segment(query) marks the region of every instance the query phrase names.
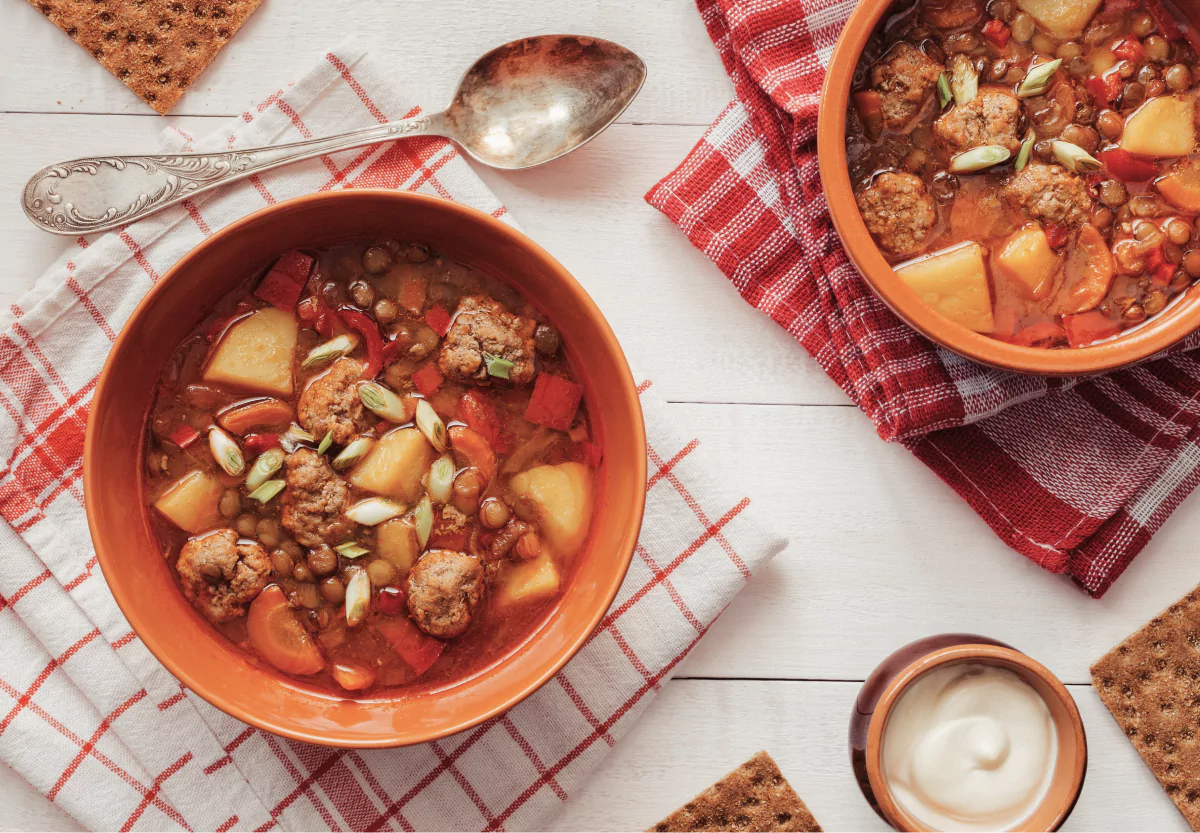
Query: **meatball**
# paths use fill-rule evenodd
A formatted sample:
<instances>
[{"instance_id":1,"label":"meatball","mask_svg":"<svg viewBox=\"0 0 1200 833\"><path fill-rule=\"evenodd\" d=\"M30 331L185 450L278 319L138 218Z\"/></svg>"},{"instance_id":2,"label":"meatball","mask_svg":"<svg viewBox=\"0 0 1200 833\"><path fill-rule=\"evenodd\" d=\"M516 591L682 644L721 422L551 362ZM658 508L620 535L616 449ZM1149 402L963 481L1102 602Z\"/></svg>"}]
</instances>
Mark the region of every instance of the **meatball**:
<instances>
[{"instance_id":1,"label":"meatball","mask_svg":"<svg viewBox=\"0 0 1200 833\"><path fill-rule=\"evenodd\" d=\"M440 638L453 638L465 632L483 593L484 571L479 561L467 555L450 550L432 549L411 570L407 582L409 611L419 627L432 636Z\"/></svg>"},{"instance_id":2,"label":"meatball","mask_svg":"<svg viewBox=\"0 0 1200 833\"><path fill-rule=\"evenodd\" d=\"M1020 101L1008 91L997 87L984 87L968 105L953 108L934 123L934 131L938 140L951 151L960 152L984 145L1000 145L1016 155L1022 145L1018 137L1022 109Z\"/></svg>"},{"instance_id":3,"label":"meatball","mask_svg":"<svg viewBox=\"0 0 1200 833\"><path fill-rule=\"evenodd\" d=\"M288 456L285 464L287 488L283 498L282 522L300 544L307 547L317 547L326 543L338 543L345 533L341 517L346 507L348 496L348 486L333 470L325 457L308 448L302 448Z\"/></svg>"},{"instance_id":4,"label":"meatball","mask_svg":"<svg viewBox=\"0 0 1200 833\"><path fill-rule=\"evenodd\" d=\"M332 442L338 445L344 445L351 441L356 434L366 431L372 423L358 395L356 384L361 379L362 365L354 359L342 358L335 362L327 372L311 381L300 396L297 407L299 423L319 439L332 431Z\"/></svg>"},{"instance_id":5,"label":"meatball","mask_svg":"<svg viewBox=\"0 0 1200 833\"><path fill-rule=\"evenodd\" d=\"M902 41L891 49L871 70L871 85L880 93L884 127L896 131L904 129L924 107L929 100L943 71L943 67L928 57L919 49Z\"/></svg>"},{"instance_id":6,"label":"meatball","mask_svg":"<svg viewBox=\"0 0 1200 833\"><path fill-rule=\"evenodd\" d=\"M868 229L881 248L895 255L905 257L913 256L923 251L929 243L931 231L937 218L936 206L923 181L917 176L905 173L885 172L875 177L871 183L857 193L857 203Z\"/></svg>"},{"instance_id":7,"label":"meatball","mask_svg":"<svg viewBox=\"0 0 1200 833\"><path fill-rule=\"evenodd\" d=\"M213 623L225 622L245 615L246 607L266 586L272 567L269 556L257 542L240 541L234 529L222 529L188 541L184 544L176 563L184 594L196 609Z\"/></svg>"},{"instance_id":8,"label":"meatball","mask_svg":"<svg viewBox=\"0 0 1200 833\"><path fill-rule=\"evenodd\" d=\"M510 361L513 365L508 371L509 381L515 385L526 385L534 376L535 332L536 324L534 320L509 313L501 304L486 296L468 296L460 301L451 327L442 343L438 364L443 375L457 382L482 385L490 384L494 378L488 374L484 353Z\"/></svg>"},{"instance_id":9,"label":"meatball","mask_svg":"<svg viewBox=\"0 0 1200 833\"><path fill-rule=\"evenodd\" d=\"M1085 181L1078 176L1057 165L1031 164L1016 174L1004 188L1004 197L1013 208L1022 212L1030 218L1077 227L1086 222L1093 207L1093 202L1087 191Z\"/></svg>"}]
</instances>

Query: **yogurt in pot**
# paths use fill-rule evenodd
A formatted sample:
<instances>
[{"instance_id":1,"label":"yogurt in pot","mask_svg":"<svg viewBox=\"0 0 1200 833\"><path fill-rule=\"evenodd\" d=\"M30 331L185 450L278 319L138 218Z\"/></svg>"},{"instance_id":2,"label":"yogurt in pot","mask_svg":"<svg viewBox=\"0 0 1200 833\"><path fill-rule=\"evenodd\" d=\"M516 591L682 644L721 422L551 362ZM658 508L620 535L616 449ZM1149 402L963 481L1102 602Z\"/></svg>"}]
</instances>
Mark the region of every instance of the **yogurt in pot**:
<instances>
[{"instance_id":1,"label":"yogurt in pot","mask_svg":"<svg viewBox=\"0 0 1200 833\"><path fill-rule=\"evenodd\" d=\"M915 679L896 701L884 729L882 748L883 768L895 800L914 817L935 830L1011 830L1031 816L1044 799L1053 779L1059 747L1055 724L1044 698L1027 682L1011 670L981 663L963 662L940 666Z\"/></svg>"}]
</instances>

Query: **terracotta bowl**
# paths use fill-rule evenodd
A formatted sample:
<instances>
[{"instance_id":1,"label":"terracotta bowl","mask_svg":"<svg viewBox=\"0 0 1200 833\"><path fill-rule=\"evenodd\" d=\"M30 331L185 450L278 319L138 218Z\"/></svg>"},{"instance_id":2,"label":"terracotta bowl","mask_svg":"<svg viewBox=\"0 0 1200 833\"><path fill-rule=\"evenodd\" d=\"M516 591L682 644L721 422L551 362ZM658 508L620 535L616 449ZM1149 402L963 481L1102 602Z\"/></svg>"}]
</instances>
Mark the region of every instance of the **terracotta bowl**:
<instances>
[{"instance_id":1,"label":"terracotta bowl","mask_svg":"<svg viewBox=\"0 0 1200 833\"><path fill-rule=\"evenodd\" d=\"M1050 786L1039 808L1014 831L1058 831L1073 810L1082 788L1087 766L1087 743L1083 723L1073 698L1063 684L1044 666L1009 646L995 640L971 634L944 634L915 641L897 650L875 669L860 690L850 724L851 765L865 798L885 821L899 831L932 831L897 802L889 786L882 762L883 735L893 706L912 683L922 675L944 665L968 662L999 666L1018 674L1042 696L1050 711L1058 741L1058 757Z\"/></svg>"},{"instance_id":2,"label":"terracotta bowl","mask_svg":"<svg viewBox=\"0 0 1200 833\"><path fill-rule=\"evenodd\" d=\"M892 4L892 0L861 0L849 19L835 47L827 74L819 115L818 140L819 165L832 219L849 257L879 297L905 322L933 341L967 358L1006 370L1046 375L1075 375L1096 373L1135 363L1171 346L1200 327L1200 285L1193 285L1166 310L1139 327L1111 341L1083 348L1039 349L1008 344L974 332L943 317L927 305L902 282L880 252L863 222L854 198L845 149L846 115L854 72L867 41ZM1200 7L1185 10L1194 23L1200 24Z\"/></svg>"},{"instance_id":3,"label":"terracotta bowl","mask_svg":"<svg viewBox=\"0 0 1200 833\"><path fill-rule=\"evenodd\" d=\"M357 190L307 196L275 205L228 225L181 259L139 304L119 336L99 380L91 408L84 458L86 508L92 536L105 577L126 618L149 649L183 684L223 711L258 728L305 742L342 747L388 747L425 742L464 730L514 706L558 671L582 645L610 605L626 573L643 519L646 477L645 433L638 397L625 357L602 313L573 277L551 256L522 234L478 211L436 198L388 191ZM142 496L145 422L156 380L173 349L225 292L289 248L345 242L374 236L414 238L514 285L560 328L571 364L584 388L590 421L604 449L589 540L559 601L528 639L475 676L453 685L404 693L384 692L358 700L344 699L293 680L251 660L200 617L179 592L153 534Z\"/></svg>"}]
</instances>

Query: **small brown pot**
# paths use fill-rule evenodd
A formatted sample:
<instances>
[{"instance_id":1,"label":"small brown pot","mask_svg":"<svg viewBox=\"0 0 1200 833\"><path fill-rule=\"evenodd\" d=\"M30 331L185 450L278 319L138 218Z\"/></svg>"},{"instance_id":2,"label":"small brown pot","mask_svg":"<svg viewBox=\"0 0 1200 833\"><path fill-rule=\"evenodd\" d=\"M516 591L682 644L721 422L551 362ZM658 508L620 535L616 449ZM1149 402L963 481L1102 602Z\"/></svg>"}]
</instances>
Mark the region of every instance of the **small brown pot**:
<instances>
[{"instance_id":1,"label":"small brown pot","mask_svg":"<svg viewBox=\"0 0 1200 833\"><path fill-rule=\"evenodd\" d=\"M944 665L968 662L998 666L1018 674L1043 697L1051 713L1058 740L1058 755L1051 784L1039 808L1014 831L1058 831L1073 810L1083 785L1087 763L1086 734L1076 704L1065 686L1043 665L1002 642L970 634L944 634L915 641L897 650L875 669L861 688L850 723L850 752L853 771L866 800L886 822L899 831L928 831L933 830L904 809L893 796L884 771L882 760L882 741L890 711L902 694L919 676Z\"/></svg>"}]
</instances>

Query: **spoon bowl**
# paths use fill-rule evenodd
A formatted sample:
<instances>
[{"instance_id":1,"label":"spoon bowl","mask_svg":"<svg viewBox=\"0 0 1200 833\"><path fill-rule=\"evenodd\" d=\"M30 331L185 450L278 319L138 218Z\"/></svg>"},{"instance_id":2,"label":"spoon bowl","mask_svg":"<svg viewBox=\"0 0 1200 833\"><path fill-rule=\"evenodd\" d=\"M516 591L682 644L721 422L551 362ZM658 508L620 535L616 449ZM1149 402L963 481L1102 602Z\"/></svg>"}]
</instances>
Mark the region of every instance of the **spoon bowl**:
<instances>
[{"instance_id":1,"label":"spoon bowl","mask_svg":"<svg viewBox=\"0 0 1200 833\"><path fill-rule=\"evenodd\" d=\"M487 165L501 169L522 169L547 163L583 145L610 125L634 101L646 78L646 66L637 55L619 44L596 38L568 35L544 35L511 42L486 53L463 76L456 94L445 114L446 131L470 156Z\"/></svg>"},{"instance_id":2,"label":"spoon bowl","mask_svg":"<svg viewBox=\"0 0 1200 833\"><path fill-rule=\"evenodd\" d=\"M646 78L646 66L631 50L604 39L573 35L541 35L511 42L486 53L465 73L448 109L338 134L285 144L208 153L88 157L48 165L29 178L21 202L28 219L45 230L62 235L90 234L113 229L220 186L286 164L344 150L408 137L433 135L449 138L480 163L510 171L544 164L580 147L611 124L634 100Z\"/></svg>"}]
</instances>

